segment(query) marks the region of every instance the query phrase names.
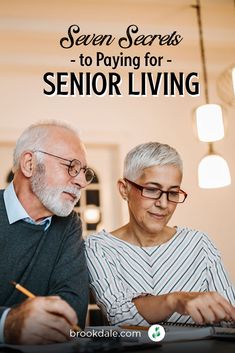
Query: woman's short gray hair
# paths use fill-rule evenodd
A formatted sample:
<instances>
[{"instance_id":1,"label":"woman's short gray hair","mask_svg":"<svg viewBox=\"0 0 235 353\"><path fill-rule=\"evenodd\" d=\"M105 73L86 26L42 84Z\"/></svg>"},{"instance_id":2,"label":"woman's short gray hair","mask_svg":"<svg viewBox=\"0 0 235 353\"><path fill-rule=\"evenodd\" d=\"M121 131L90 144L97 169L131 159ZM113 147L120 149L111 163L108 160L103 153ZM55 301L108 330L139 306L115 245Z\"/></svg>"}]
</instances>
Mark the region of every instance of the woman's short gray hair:
<instances>
[{"instance_id":1,"label":"woman's short gray hair","mask_svg":"<svg viewBox=\"0 0 235 353\"><path fill-rule=\"evenodd\" d=\"M166 165L172 165L178 168L182 175L183 173L183 165L182 160L178 152L172 147L166 144L155 142L148 142L137 146L130 150L126 156L124 162L124 170L123 177L135 181L142 173L145 168L151 167L157 165L161 166Z\"/></svg>"},{"instance_id":2,"label":"woman's short gray hair","mask_svg":"<svg viewBox=\"0 0 235 353\"><path fill-rule=\"evenodd\" d=\"M77 135L77 133L74 129L67 125L63 123L53 120L49 120L51 121L42 122L34 124L28 127L21 135L18 139L13 153L13 170L16 171L19 167L20 158L22 154L26 151L33 151L43 149L49 132L51 128L56 127L60 127L65 129ZM37 157L38 162L42 162L43 158L42 154L39 155Z\"/></svg>"}]
</instances>

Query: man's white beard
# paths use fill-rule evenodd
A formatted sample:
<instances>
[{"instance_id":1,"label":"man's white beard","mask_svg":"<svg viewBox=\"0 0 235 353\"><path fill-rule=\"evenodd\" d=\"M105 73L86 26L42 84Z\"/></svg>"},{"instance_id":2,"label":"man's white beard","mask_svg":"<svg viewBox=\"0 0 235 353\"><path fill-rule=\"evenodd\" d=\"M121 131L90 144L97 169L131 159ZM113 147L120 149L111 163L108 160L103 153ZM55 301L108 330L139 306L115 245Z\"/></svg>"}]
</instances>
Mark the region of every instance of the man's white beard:
<instances>
[{"instance_id":1,"label":"man's white beard","mask_svg":"<svg viewBox=\"0 0 235 353\"><path fill-rule=\"evenodd\" d=\"M36 168L37 168L36 173L31 178L31 184L32 190L37 197L44 206L46 208L51 212L56 215L62 217L68 216L72 211L75 205L80 198L80 189L74 186L64 186L52 187L47 185L45 181L45 168L43 164L39 163ZM76 195L76 200L61 200L61 193L66 192Z\"/></svg>"}]
</instances>

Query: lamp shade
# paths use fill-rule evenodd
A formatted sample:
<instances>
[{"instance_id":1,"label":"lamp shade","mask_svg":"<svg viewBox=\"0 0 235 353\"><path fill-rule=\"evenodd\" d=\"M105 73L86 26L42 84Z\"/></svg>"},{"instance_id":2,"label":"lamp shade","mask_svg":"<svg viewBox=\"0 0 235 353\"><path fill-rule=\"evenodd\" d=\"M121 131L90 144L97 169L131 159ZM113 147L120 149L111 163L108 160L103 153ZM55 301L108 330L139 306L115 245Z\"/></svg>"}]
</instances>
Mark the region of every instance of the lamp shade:
<instances>
[{"instance_id":1,"label":"lamp shade","mask_svg":"<svg viewBox=\"0 0 235 353\"><path fill-rule=\"evenodd\" d=\"M91 224L95 224L99 222L100 218L100 212L99 208L95 205L88 205L84 210L83 215L84 221L87 223Z\"/></svg>"},{"instance_id":2,"label":"lamp shade","mask_svg":"<svg viewBox=\"0 0 235 353\"><path fill-rule=\"evenodd\" d=\"M199 140L205 142L211 142L219 140L223 138L224 136L224 128L222 112L220 105L214 104L206 104L201 106L196 109L196 120L198 135Z\"/></svg>"},{"instance_id":3,"label":"lamp shade","mask_svg":"<svg viewBox=\"0 0 235 353\"><path fill-rule=\"evenodd\" d=\"M231 182L231 178L229 168L227 163L225 159L218 155L214 154L210 154L205 157L201 160L199 164L198 171L199 187L204 188L218 188L226 186L230 184Z\"/></svg>"}]
</instances>

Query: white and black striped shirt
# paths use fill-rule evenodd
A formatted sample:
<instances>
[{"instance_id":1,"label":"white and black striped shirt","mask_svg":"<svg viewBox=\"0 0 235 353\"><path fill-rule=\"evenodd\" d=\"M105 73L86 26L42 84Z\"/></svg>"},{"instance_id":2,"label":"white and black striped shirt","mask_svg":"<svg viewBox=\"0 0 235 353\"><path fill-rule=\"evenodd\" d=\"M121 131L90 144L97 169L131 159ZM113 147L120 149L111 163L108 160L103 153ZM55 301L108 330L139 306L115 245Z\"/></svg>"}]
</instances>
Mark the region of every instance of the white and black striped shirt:
<instances>
[{"instance_id":1,"label":"white and black striped shirt","mask_svg":"<svg viewBox=\"0 0 235 353\"><path fill-rule=\"evenodd\" d=\"M178 291L196 291L200 292L209 291L217 291L235 306L235 290L227 275L217 250L205 234L199 231L178 227L176 233L168 242L152 247L140 247L119 239L104 230L87 238L86 245L86 252L90 277L91 287L95 294L98 304L107 315L108 321L114 325L124 324L143 325L148 324L138 311L131 299L146 294L158 295ZM190 317L175 313L167 320L174 322L189 323L193 322Z\"/></svg>"}]
</instances>

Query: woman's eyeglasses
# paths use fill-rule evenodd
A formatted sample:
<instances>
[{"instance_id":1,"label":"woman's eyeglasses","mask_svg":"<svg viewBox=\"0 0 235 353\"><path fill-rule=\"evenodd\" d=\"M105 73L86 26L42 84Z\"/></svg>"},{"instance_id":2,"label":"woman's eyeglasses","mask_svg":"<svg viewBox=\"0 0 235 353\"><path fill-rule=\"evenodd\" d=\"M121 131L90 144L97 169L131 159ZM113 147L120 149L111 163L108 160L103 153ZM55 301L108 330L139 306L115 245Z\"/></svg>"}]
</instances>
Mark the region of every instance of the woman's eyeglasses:
<instances>
[{"instance_id":1,"label":"woman's eyeglasses","mask_svg":"<svg viewBox=\"0 0 235 353\"><path fill-rule=\"evenodd\" d=\"M167 200L174 203L183 203L187 197L187 193L180 189L181 190L175 191L164 191L158 188L154 187L148 187L142 186L136 183L125 178L123 179L128 182L136 188L140 190L142 196L151 199L153 199L157 200L161 198L162 194L166 194L167 196Z\"/></svg>"}]
</instances>

